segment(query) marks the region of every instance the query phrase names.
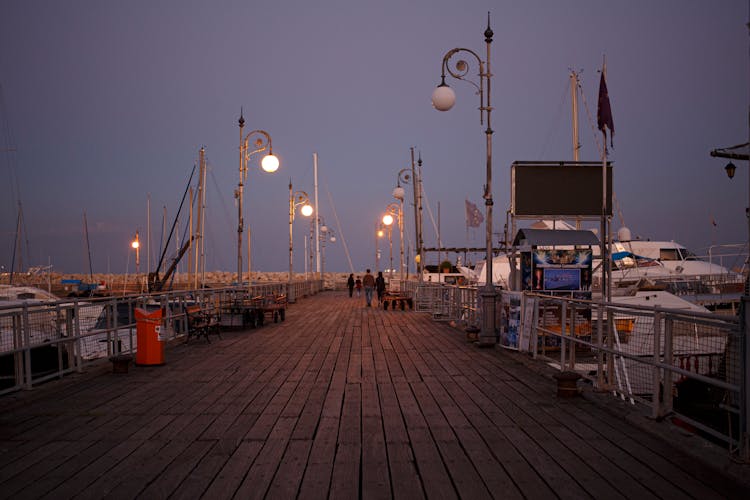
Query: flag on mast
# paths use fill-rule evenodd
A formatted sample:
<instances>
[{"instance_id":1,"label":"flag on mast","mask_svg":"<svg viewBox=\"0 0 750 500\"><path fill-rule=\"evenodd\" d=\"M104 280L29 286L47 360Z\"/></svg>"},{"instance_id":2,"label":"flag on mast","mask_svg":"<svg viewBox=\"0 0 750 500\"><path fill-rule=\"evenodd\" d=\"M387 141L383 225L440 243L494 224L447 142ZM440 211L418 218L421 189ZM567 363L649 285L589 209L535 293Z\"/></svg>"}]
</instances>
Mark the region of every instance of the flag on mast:
<instances>
[{"instance_id":1,"label":"flag on mast","mask_svg":"<svg viewBox=\"0 0 750 500\"><path fill-rule=\"evenodd\" d=\"M605 76L606 70L606 65L604 65L601 72L598 99L597 122L599 130L601 130L605 138L605 149L606 145L607 130L609 130L610 138L610 145L613 145L614 128L613 119L608 93Z\"/></svg>"},{"instance_id":2,"label":"flag on mast","mask_svg":"<svg viewBox=\"0 0 750 500\"><path fill-rule=\"evenodd\" d=\"M485 220L481 212L476 205L468 200L465 200L466 214L466 221L467 227L478 227Z\"/></svg>"}]
</instances>

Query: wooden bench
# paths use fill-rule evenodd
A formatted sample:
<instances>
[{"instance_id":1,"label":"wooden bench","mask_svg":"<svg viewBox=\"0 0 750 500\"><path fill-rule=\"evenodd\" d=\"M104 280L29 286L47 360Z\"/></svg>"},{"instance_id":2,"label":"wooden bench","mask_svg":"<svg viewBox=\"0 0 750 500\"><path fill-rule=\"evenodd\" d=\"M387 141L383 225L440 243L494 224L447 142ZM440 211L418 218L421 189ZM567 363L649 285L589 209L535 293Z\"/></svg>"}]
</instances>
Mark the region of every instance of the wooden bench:
<instances>
[{"instance_id":1,"label":"wooden bench","mask_svg":"<svg viewBox=\"0 0 750 500\"><path fill-rule=\"evenodd\" d=\"M187 336L186 343L189 342L191 336L201 337L202 336L210 343L209 335L213 334L218 335L221 339L220 330L220 317L216 314L200 305L195 305L186 307L185 311L187 322Z\"/></svg>"},{"instance_id":2,"label":"wooden bench","mask_svg":"<svg viewBox=\"0 0 750 500\"><path fill-rule=\"evenodd\" d=\"M383 296L382 301L384 310L388 310L390 304L391 309L395 310L398 305L402 311L406 309L407 305L411 309L413 309L413 302L412 298L406 295L402 294L391 293L387 293Z\"/></svg>"}]
</instances>

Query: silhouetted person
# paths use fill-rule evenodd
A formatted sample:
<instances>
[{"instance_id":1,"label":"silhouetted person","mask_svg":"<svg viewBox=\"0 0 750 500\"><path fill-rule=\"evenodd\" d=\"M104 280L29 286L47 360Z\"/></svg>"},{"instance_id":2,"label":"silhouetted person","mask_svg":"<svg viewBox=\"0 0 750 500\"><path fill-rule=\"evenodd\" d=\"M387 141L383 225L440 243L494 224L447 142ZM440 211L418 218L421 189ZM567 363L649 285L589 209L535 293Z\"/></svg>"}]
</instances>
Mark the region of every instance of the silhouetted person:
<instances>
[{"instance_id":1,"label":"silhouetted person","mask_svg":"<svg viewBox=\"0 0 750 500\"><path fill-rule=\"evenodd\" d=\"M383 275L381 271L379 271L377 276L375 280L375 286L377 294L378 301L378 305L382 304L382 300L386 289L386 284Z\"/></svg>"},{"instance_id":2,"label":"silhouetted person","mask_svg":"<svg viewBox=\"0 0 750 500\"><path fill-rule=\"evenodd\" d=\"M366 269L366 273L363 279L362 283L364 287L365 292L366 304L367 307L371 307L372 298L374 289L376 284L375 279L371 273L370 269Z\"/></svg>"}]
</instances>

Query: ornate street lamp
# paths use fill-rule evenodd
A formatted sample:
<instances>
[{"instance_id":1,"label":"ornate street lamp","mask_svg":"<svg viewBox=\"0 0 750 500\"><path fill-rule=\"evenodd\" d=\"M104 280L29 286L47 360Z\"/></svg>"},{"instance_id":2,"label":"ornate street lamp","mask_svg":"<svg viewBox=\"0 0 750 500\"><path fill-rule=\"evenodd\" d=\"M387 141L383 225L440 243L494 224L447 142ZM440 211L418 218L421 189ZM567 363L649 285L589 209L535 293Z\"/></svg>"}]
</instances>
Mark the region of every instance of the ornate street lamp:
<instances>
[{"instance_id":1,"label":"ornate street lamp","mask_svg":"<svg viewBox=\"0 0 750 500\"><path fill-rule=\"evenodd\" d=\"M393 190L392 194L395 199L399 200L398 220L399 226L400 248L400 280L404 281L404 269L405 265L404 258L404 231L403 208L405 194L405 190L401 186L402 177L405 183L409 181L409 169L406 168L399 171L397 175L397 187Z\"/></svg>"},{"instance_id":2,"label":"ornate street lamp","mask_svg":"<svg viewBox=\"0 0 750 500\"><path fill-rule=\"evenodd\" d=\"M140 255L139 250L140 246L139 237L139 233L140 232L136 231L135 238L131 243L131 247L135 250L136 259L135 257L136 269L136 277L139 273L140 258L139 255Z\"/></svg>"},{"instance_id":3,"label":"ornate street lamp","mask_svg":"<svg viewBox=\"0 0 750 500\"><path fill-rule=\"evenodd\" d=\"M239 284L242 285L242 234L244 229L243 206L243 198L244 184L247 178L248 168L248 162L251 155L262 152L268 151L261 161L261 166L264 171L271 173L275 172L279 166L279 160L273 153L271 137L265 130L253 130L246 135L242 134L245 121L241 110L241 115L238 121L240 132L239 161L239 181L237 190L235 192L235 197L238 201L238 246L237 279ZM253 138L252 147L250 145L250 138ZM248 248L248 262L250 257Z\"/></svg>"},{"instance_id":4,"label":"ornate street lamp","mask_svg":"<svg viewBox=\"0 0 750 500\"><path fill-rule=\"evenodd\" d=\"M401 220L402 220L399 204L394 202L389 204L386 208L385 214L382 219L383 223L388 229L388 230L390 265L390 276L392 279L393 273L393 256L392 233L392 226L394 221L398 221L401 236L403 236L403 228ZM400 277L403 281L403 237L401 240L401 256ZM397 193L394 188L394 198Z\"/></svg>"},{"instance_id":5,"label":"ornate street lamp","mask_svg":"<svg viewBox=\"0 0 750 500\"><path fill-rule=\"evenodd\" d=\"M493 283L492 262L492 208L493 204L492 193L492 155L491 102L491 90L490 49L493 35L488 12L488 24L484 33L486 46L486 61L482 60L478 54L472 50L463 48L454 48L445 54L442 61L441 82L432 95L432 104L438 111L446 111L452 108L455 102L455 93L445 82L446 71L452 77L472 84L477 90L480 97L480 123L484 125L484 119L486 114L486 180L483 197L485 201L486 214L485 218L486 232L486 282L480 293L482 310L482 322L479 338L479 346L494 346L497 340L495 326L495 302L497 294ZM451 67L451 59L458 53L468 53L476 59L478 66L479 85L467 78L469 64L461 58Z\"/></svg>"},{"instance_id":6,"label":"ornate street lamp","mask_svg":"<svg viewBox=\"0 0 750 500\"><path fill-rule=\"evenodd\" d=\"M288 286L288 292L287 296L289 302L295 302L295 296L293 282L293 226L295 211L295 207L302 206L300 211L303 216L308 217L313 214L313 208L310 203L308 194L304 191L299 191L293 192L291 179L290 177L289 188L289 263Z\"/></svg>"},{"instance_id":7,"label":"ornate street lamp","mask_svg":"<svg viewBox=\"0 0 750 500\"><path fill-rule=\"evenodd\" d=\"M332 229L328 228L324 222L320 218L321 224L319 230L319 240L321 244L321 286L325 289L324 269L325 271L325 243L329 240L332 244L337 240Z\"/></svg>"},{"instance_id":8,"label":"ornate street lamp","mask_svg":"<svg viewBox=\"0 0 750 500\"><path fill-rule=\"evenodd\" d=\"M380 260L381 253L379 247L379 241L385 234L382 221L376 222L375 241L376 245L375 246L375 274L377 274L379 270Z\"/></svg>"}]
</instances>

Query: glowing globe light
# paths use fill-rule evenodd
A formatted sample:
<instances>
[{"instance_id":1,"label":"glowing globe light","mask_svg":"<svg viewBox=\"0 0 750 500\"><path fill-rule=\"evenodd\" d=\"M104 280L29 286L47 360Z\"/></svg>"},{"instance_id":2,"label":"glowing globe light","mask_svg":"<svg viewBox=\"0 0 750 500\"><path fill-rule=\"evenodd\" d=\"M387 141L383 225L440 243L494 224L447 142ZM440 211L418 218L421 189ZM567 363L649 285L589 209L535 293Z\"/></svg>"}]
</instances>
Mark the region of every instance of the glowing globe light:
<instances>
[{"instance_id":1,"label":"glowing globe light","mask_svg":"<svg viewBox=\"0 0 750 500\"><path fill-rule=\"evenodd\" d=\"M301 211L302 215L308 217L313 214L313 207L308 204L304 204L306 205L302 206Z\"/></svg>"},{"instance_id":2,"label":"glowing globe light","mask_svg":"<svg viewBox=\"0 0 750 500\"><path fill-rule=\"evenodd\" d=\"M134 240L133 242L132 240L131 247L134 249L138 249L139 247L139 242L138 240Z\"/></svg>"},{"instance_id":3,"label":"glowing globe light","mask_svg":"<svg viewBox=\"0 0 750 500\"><path fill-rule=\"evenodd\" d=\"M444 84L440 84L434 91L432 95L432 104L434 108L440 111L447 111L451 109L455 103L456 98L455 93L450 87Z\"/></svg>"},{"instance_id":4,"label":"glowing globe light","mask_svg":"<svg viewBox=\"0 0 750 500\"><path fill-rule=\"evenodd\" d=\"M279 167L279 160L274 154L269 154L264 157L261 162L262 169L267 172L271 173L276 171Z\"/></svg>"},{"instance_id":5,"label":"glowing globe light","mask_svg":"<svg viewBox=\"0 0 750 500\"><path fill-rule=\"evenodd\" d=\"M382 220L385 225L389 226L393 224L394 220L392 215L388 214L386 214L383 218Z\"/></svg>"}]
</instances>

